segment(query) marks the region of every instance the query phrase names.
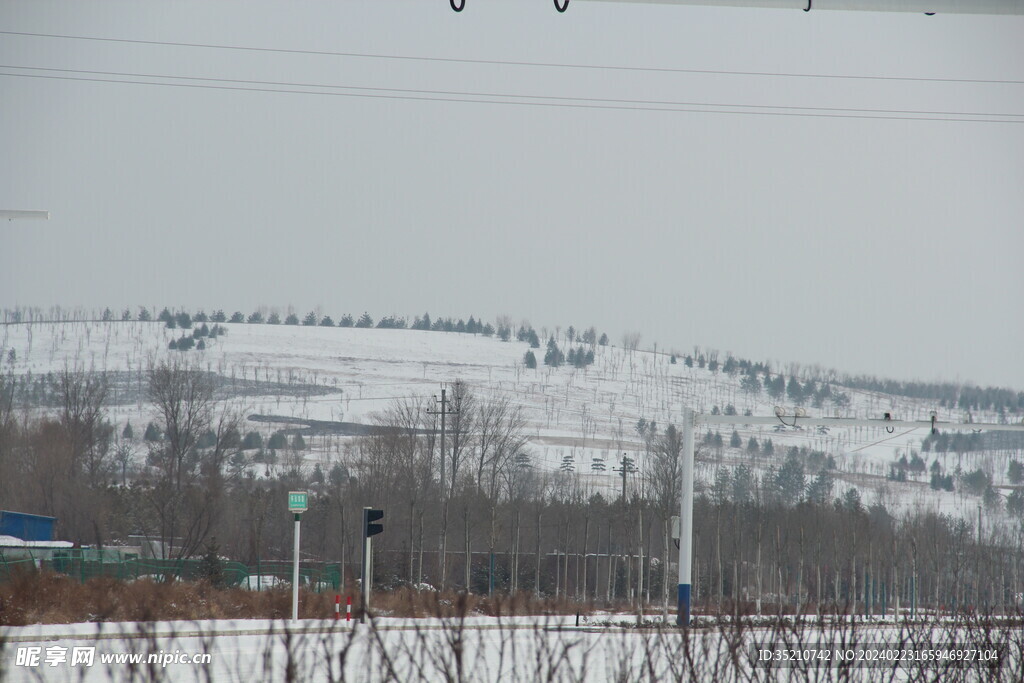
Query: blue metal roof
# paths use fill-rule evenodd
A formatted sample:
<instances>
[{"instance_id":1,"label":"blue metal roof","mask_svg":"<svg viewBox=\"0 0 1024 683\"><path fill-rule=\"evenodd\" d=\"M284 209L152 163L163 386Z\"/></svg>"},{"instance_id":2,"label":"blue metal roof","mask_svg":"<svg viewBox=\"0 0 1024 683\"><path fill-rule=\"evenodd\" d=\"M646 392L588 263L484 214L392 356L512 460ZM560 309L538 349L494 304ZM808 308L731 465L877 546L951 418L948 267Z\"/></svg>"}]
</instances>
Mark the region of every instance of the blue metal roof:
<instances>
[{"instance_id":1,"label":"blue metal roof","mask_svg":"<svg viewBox=\"0 0 1024 683\"><path fill-rule=\"evenodd\" d=\"M52 540L55 518L44 516L4 510L0 510L0 535L12 536L27 541L48 541Z\"/></svg>"}]
</instances>

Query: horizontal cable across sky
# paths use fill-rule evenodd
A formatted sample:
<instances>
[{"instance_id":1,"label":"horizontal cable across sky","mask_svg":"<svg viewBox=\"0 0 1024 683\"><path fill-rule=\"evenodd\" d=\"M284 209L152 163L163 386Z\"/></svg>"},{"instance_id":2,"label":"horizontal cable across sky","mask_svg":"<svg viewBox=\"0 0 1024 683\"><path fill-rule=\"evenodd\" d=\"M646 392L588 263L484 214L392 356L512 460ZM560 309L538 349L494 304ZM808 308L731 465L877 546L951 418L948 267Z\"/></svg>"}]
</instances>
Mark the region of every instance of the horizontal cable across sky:
<instances>
[{"instance_id":1,"label":"horizontal cable across sky","mask_svg":"<svg viewBox=\"0 0 1024 683\"><path fill-rule=\"evenodd\" d=\"M171 75L96 71L12 65L0 65L0 68L54 72L80 75L64 75L0 72L0 76L75 81L234 91L401 100L594 109L800 117L990 123L1024 123L1024 114L995 112L971 112L825 107L714 102L688 102L536 95L389 88L198 77ZM161 79L166 80L135 80L140 78Z\"/></svg>"},{"instance_id":2,"label":"horizontal cable across sky","mask_svg":"<svg viewBox=\"0 0 1024 683\"><path fill-rule=\"evenodd\" d=\"M650 67L615 65L597 65L569 63L457 58L328 51L268 47L162 41L9 31L0 31L0 35L12 35L30 37L191 48L279 53L288 54L373 59L434 62L481 65L519 66L528 67L646 72L787 78L836 79L957 83L1012 85L1024 85L1024 80L865 75L700 69L665 67Z\"/></svg>"}]
</instances>

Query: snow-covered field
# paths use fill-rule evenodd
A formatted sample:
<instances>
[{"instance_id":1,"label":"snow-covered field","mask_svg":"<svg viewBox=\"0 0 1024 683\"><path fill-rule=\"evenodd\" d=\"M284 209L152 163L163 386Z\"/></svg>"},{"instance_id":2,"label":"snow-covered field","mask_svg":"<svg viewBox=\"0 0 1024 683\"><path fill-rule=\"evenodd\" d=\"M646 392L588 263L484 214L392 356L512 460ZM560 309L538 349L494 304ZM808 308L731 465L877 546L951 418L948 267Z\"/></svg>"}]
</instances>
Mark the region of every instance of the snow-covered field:
<instances>
[{"instance_id":1,"label":"snow-covered field","mask_svg":"<svg viewBox=\"0 0 1024 683\"><path fill-rule=\"evenodd\" d=\"M526 369L523 360L528 344L469 334L386 329L333 328L278 325L223 324L229 331L204 349L184 352L236 389L228 400L245 413L327 421L365 422L395 399L439 395L441 383L462 379L482 396L504 396L524 409L535 465L552 471L570 462L584 484L596 490L618 490L620 479L613 471L623 453L630 453L643 471L643 444L634 428L640 418L660 425L679 424L685 406L703 413L732 404L739 414L772 415L775 402L763 391L755 397L740 389L740 376L687 367L664 350L629 351L613 346L596 346L593 366ZM166 329L162 323L133 321L8 324L0 326L0 366L5 372L36 377L68 368L116 372L108 418L119 426L129 421L140 431L154 415L144 396L146 367L156 359L184 353L167 348L184 331ZM976 506L960 494L931 491L926 473L904 484L885 480L891 462L919 447L926 430L887 432L876 428L793 429L782 426L740 426L737 430L745 446L750 437L773 440L775 455L750 457L743 448L698 453L697 481L712 482L718 466L746 463L758 471L781 462L786 446L804 446L833 455L837 463L835 495L853 485L861 489L865 503L880 501L895 511L908 508L967 514ZM832 404L808 414L874 418L889 410L900 419L925 419L934 409L941 420L963 420L962 413L910 398L839 388L850 396L850 404L839 412ZM1005 483L1006 459L985 453L957 454L925 454L929 465L936 456L946 469L987 467L996 485ZM332 435L310 439L307 461L329 464L341 451L345 438ZM269 432L289 425L249 422L247 428ZM995 420L995 416L975 415L975 421ZM603 462L604 472L594 467L595 460ZM721 430L727 444L730 432Z\"/></svg>"},{"instance_id":2,"label":"snow-covered field","mask_svg":"<svg viewBox=\"0 0 1024 683\"><path fill-rule=\"evenodd\" d=\"M724 680L879 680L987 680L1019 680L1022 665L1020 627L942 620L915 624L858 620L802 626L752 623L742 629L711 622L697 626L686 636L677 629L635 629L630 615L608 615L577 626L573 617L468 617L464 619L377 619L373 625L328 621L274 622L262 620L51 625L0 629L0 675L11 681L104 681L109 680L230 681L285 680L308 681L350 680L449 681ZM765 652L811 658L812 664L765 664ZM955 665L941 655L951 649L976 661ZM906 662L897 667L885 658L935 657L929 662ZM839 658L851 656L845 671L839 672ZM998 669L990 669L992 656L1002 659Z\"/></svg>"}]
</instances>

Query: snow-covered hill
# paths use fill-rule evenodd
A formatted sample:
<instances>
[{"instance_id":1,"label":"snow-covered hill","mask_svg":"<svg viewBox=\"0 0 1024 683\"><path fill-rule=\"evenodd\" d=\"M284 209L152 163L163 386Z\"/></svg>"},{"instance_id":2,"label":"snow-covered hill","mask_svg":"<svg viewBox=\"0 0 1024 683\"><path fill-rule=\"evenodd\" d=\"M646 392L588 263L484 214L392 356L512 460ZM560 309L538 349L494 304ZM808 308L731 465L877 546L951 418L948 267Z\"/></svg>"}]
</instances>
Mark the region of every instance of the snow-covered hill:
<instances>
[{"instance_id":1,"label":"snow-covered hill","mask_svg":"<svg viewBox=\"0 0 1024 683\"><path fill-rule=\"evenodd\" d=\"M250 415L365 423L396 398L439 395L441 383L461 379L482 396L505 396L524 409L535 465L553 471L570 463L585 484L597 490L617 491L621 480L612 470L626 452L644 469L643 442L635 429L640 418L661 428L680 423L684 406L704 413L731 405L741 415L772 415L775 403L764 390L755 396L740 387L741 376L671 362L671 354L658 350L631 351L613 346L595 346L595 364L583 369L568 366L526 369L523 358L529 344L478 335L398 329L369 329L279 325L224 324L229 333L209 343L207 350L169 351L169 343L183 334L160 323L131 321L10 324L0 326L0 368L22 378L35 378L67 368L111 373L109 420L120 426L129 421L140 429L155 416L144 395L146 366L152 361L183 353L223 379L222 398ZM778 426L739 426L742 448L728 448L730 433L723 431L724 448L704 448L698 455L697 482L713 482L718 468L747 464L757 471L780 465L787 447L805 447L834 456L837 495L851 485L859 488L866 503L878 500L891 509L932 509L970 514L977 501L961 495L930 490L927 471L904 483L886 480L891 462L919 451L927 430L893 432L870 428L819 430L794 429ZM925 419L934 409L942 420L961 420L964 415L925 401L836 387L851 398L840 410L830 401L821 409L807 408L810 415L878 417L886 410L903 419ZM996 485L1006 484L1006 453L979 452L966 455L923 453L929 466L936 457L946 470L986 468ZM325 435L309 439L308 461L328 465L341 454L347 436ZM750 438L774 441L774 455L750 454L746 447ZM247 427L268 433L288 425L250 421ZM975 421L996 420L994 415L975 415ZM698 426L700 442L706 429Z\"/></svg>"}]
</instances>

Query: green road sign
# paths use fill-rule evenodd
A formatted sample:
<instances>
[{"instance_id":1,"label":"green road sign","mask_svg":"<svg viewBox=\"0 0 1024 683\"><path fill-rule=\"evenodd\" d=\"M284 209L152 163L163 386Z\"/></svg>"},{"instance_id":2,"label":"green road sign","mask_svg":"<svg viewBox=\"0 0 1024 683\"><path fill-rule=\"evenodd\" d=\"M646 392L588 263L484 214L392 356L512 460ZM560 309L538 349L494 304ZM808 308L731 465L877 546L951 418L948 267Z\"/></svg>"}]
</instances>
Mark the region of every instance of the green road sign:
<instances>
[{"instance_id":1,"label":"green road sign","mask_svg":"<svg viewBox=\"0 0 1024 683\"><path fill-rule=\"evenodd\" d=\"M290 491L288 495L288 512L299 513L305 512L308 508L308 491Z\"/></svg>"}]
</instances>

